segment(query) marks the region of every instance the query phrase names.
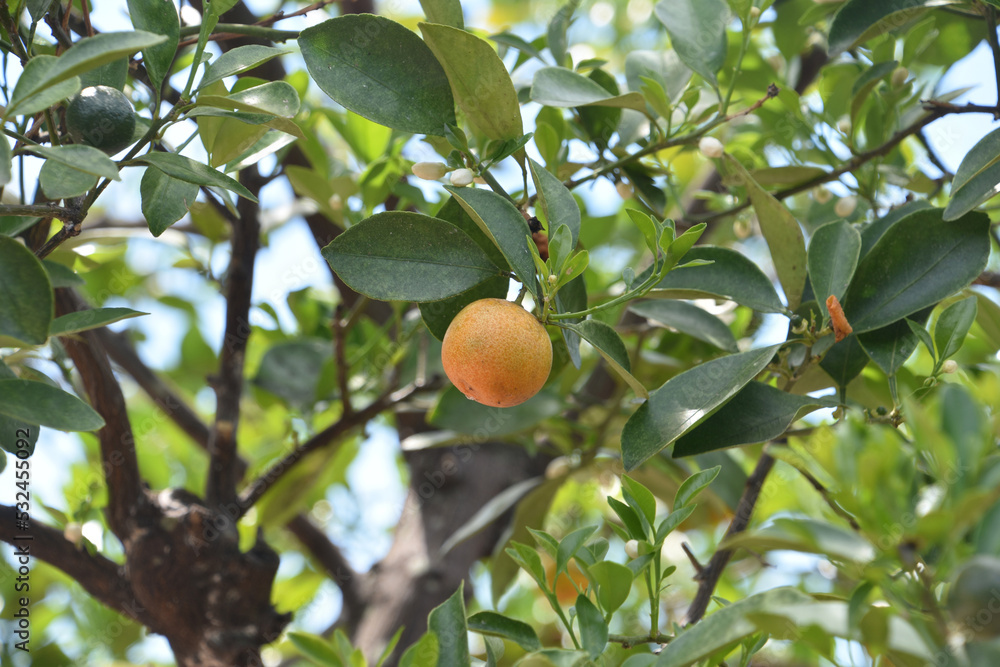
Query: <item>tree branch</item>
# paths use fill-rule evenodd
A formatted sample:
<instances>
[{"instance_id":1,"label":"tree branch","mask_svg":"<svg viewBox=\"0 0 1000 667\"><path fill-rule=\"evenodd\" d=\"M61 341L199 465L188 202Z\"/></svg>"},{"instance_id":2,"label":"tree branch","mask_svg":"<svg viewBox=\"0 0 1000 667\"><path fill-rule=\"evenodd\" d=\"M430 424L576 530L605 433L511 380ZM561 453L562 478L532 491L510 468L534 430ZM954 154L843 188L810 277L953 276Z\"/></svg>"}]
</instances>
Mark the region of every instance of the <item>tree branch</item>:
<instances>
[{"instance_id":1,"label":"tree branch","mask_svg":"<svg viewBox=\"0 0 1000 667\"><path fill-rule=\"evenodd\" d=\"M125 575L123 567L98 554L93 555L64 538L60 530L33 522L29 532L15 532L15 508L0 504L0 540L16 546L27 545L30 556L43 561L61 570L75 580L92 596L100 602L124 615L144 624L157 631L153 617L137 602ZM14 539L30 534L30 540Z\"/></svg>"},{"instance_id":2,"label":"tree branch","mask_svg":"<svg viewBox=\"0 0 1000 667\"><path fill-rule=\"evenodd\" d=\"M93 407L104 418L105 426L98 431L103 471L108 490L108 505L105 511L111 531L124 542L132 531L132 525L138 514L148 507L139 471L133 435L122 391L93 331L59 337L80 375L84 387ZM79 297L71 289L56 289L56 315L63 315L88 309Z\"/></svg>"},{"instance_id":3,"label":"tree branch","mask_svg":"<svg viewBox=\"0 0 1000 667\"><path fill-rule=\"evenodd\" d=\"M993 54L995 81L997 88L997 107L994 111L994 119L1000 119L1000 42L998 44L996 10L991 4L983 3L986 12L987 32L987 37Z\"/></svg>"},{"instance_id":4,"label":"tree branch","mask_svg":"<svg viewBox=\"0 0 1000 667\"><path fill-rule=\"evenodd\" d=\"M762 453L755 469L748 479L732 520L723 538L723 542L746 529L767 476L775 464L775 459L766 453ZM694 624L704 616L716 586L733 553L731 549L720 549L715 552L704 570L695 577L699 580L698 590L687 613L687 624Z\"/></svg>"},{"instance_id":5,"label":"tree branch","mask_svg":"<svg viewBox=\"0 0 1000 667\"><path fill-rule=\"evenodd\" d=\"M249 319L255 260L260 242L259 205L241 197L237 205L239 217L235 218L227 213L232 225L231 254L226 283L226 324L218 374L213 380L217 401L216 417L209 443L211 459L207 477L206 500L210 506L229 504L236 500L237 470L237 433L243 384L244 357L251 329ZM257 194L264 182L255 169L244 171L248 189Z\"/></svg>"}]
</instances>

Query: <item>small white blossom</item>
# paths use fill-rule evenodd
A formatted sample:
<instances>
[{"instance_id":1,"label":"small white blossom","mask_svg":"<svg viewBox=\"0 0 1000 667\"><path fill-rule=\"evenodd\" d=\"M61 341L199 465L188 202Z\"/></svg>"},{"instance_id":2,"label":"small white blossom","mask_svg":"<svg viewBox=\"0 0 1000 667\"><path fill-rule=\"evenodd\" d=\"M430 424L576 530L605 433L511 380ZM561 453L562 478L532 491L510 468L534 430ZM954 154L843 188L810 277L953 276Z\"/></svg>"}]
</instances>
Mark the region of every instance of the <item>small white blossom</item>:
<instances>
[{"instance_id":1,"label":"small white blossom","mask_svg":"<svg viewBox=\"0 0 1000 667\"><path fill-rule=\"evenodd\" d=\"M958 369L958 365L955 360L949 359L943 363L941 371L946 374L951 374L955 373Z\"/></svg>"},{"instance_id":2,"label":"small white blossom","mask_svg":"<svg viewBox=\"0 0 1000 667\"><path fill-rule=\"evenodd\" d=\"M699 149L707 158L721 158L725 152L722 142L713 137L703 137L699 142Z\"/></svg>"},{"instance_id":3,"label":"small white blossom","mask_svg":"<svg viewBox=\"0 0 1000 667\"><path fill-rule=\"evenodd\" d=\"M857 200L855 196L850 196L839 199L834 208L835 214L840 217L845 218L851 215L855 211L857 204Z\"/></svg>"},{"instance_id":4,"label":"small white blossom","mask_svg":"<svg viewBox=\"0 0 1000 667\"><path fill-rule=\"evenodd\" d=\"M419 178L425 180L437 180L443 177L448 171L445 164L438 162L416 162L411 169L413 174Z\"/></svg>"},{"instance_id":5,"label":"small white blossom","mask_svg":"<svg viewBox=\"0 0 1000 667\"><path fill-rule=\"evenodd\" d=\"M473 183L474 179L474 174L470 169L462 168L461 169L457 169L450 174L450 181L453 186L460 187L464 187Z\"/></svg>"},{"instance_id":6,"label":"small white blossom","mask_svg":"<svg viewBox=\"0 0 1000 667\"><path fill-rule=\"evenodd\" d=\"M632 539L627 541L624 548L626 553L630 559L634 559L638 557L638 544L637 540Z\"/></svg>"}]
</instances>

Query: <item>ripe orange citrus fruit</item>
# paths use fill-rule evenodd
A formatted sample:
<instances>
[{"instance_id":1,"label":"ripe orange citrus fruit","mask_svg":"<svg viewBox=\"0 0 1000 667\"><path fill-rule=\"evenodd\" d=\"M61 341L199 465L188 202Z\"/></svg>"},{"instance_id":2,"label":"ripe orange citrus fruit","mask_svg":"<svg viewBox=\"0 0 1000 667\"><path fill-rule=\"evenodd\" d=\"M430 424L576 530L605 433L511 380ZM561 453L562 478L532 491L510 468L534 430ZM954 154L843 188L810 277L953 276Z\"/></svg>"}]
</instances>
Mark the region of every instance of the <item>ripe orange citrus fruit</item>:
<instances>
[{"instance_id":1,"label":"ripe orange citrus fruit","mask_svg":"<svg viewBox=\"0 0 1000 667\"><path fill-rule=\"evenodd\" d=\"M519 305L502 299L488 298L473 302L460 311L452 321L443 339L441 357L445 372L454 385L470 399L485 405L500 407L511 407L524 402L536 394L548 378L552 361L552 346L546 330L533 316Z\"/></svg>"}]
</instances>

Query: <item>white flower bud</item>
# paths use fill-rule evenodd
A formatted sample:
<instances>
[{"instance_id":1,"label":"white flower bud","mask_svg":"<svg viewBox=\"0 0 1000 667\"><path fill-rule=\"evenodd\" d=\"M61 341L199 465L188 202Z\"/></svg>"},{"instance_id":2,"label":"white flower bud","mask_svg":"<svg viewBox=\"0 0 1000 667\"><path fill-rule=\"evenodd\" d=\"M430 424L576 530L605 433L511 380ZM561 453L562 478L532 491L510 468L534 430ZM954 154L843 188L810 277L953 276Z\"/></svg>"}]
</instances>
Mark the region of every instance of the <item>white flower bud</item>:
<instances>
[{"instance_id":1,"label":"white flower bud","mask_svg":"<svg viewBox=\"0 0 1000 667\"><path fill-rule=\"evenodd\" d=\"M551 285L555 285L558 280L557 276L553 274L550 274L547 279L548 283Z\"/></svg>"},{"instance_id":2,"label":"white flower bud","mask_svg":"<svg viewBox=\"0 0 1000 667\"><path fill-rule=\"evenodd\" d=\"M474 174L470 169L462 168L461 169L457 169L450 174L450 182L453 186L460 187L464 187L473 183L474 179Z\"/></svg>"},{"instance_id":3,"label":"white flower bud","mask_svg":"<svg viewBox=\"0 0 1000 667\"><path fill-rule=\"evenodd\" d=\"M899 66L893 72L891 78L891 84L893 88L898 88L904 85L909 77L909 72L906 67Z\"/></svg>"},{"instance_id":4,"label":"white flower bud","mask_svg":"<svg viewBox=\"0 0 1000 667\"><path fill-rule=\"evenodd\" d=\"M64 538L75 545L79 545L83 539L82 526L79 522L69 522L64 529Z\"/></svg>"},{"instance_id":5,"label":"white flower bud","mask_svg":"<svg viewBox=\"0 0 1000 667\"><path fill-rule=\"evenodd\" d=\"M553 479L564 476L569 473L572 467L571 463L568 457L564 456L560 456L550 461L545 470L545 477L548 479Z\"/></svg>"},{"instance_id":6,"label":"white flower bud","mask_svg":"<svg viewBox=\"0 0 1000 667\"><path fill-rule=\"evenodd\" d=\"M955 360L949 359L943 363L941 369L943 373L947 374L951 374L955 373L958 369L958 365Z\"/></svg>"},{"instance_id":7,"label":"white flower bud","mask_svg":"<svg viewBox=\"0 0 1000 667\"><path fill-rule=\"evenodd\" d=\"M437 180L441 178L446 174L448 170L445 164L438 162L417 162L411 168L412 173L419 178L425 180Z\"/></svg>"},{"instance_id":8,"label":"white flower bud","mask_svg":"<svg viewBox=\"0 0 1000 667\"><path fill-rule=\"evenodd\" d=\"M851 130L851 122L845 118L840 120L837 124L837 128L841 133L845 134L849 134Z\"/></svg>"},{"instance_id":9,"label":"white flower bud","mask_svg":"<svg viewBox=\"0 0 1000 667\"><path fill-rule=\"evenodd\" d=\"M703 137L699 142L699 149L707 158L721 158L725 152L723 144L717 139L713 137Z\"/></svg>"},{"instance_id":10,"label":"white flower bud","mask_svg":"<svg viewBox=\"0 0 1000 667\"><path fill-rule=\"evenodd\" d=\"M855 196L850 196L839 199L834 208L835 214L840 217L845 218L851 215L855 211L857 204L857 200Z\"/></svg>"},{"instance_id":11,"label":"white flower bud","mask_svg":"<svg viewBox=\"0 0 1000 667\"><path fill-rule=\"evenodd\" d=\"M813 189L813 196L816 202L820 204L824 204L828 202L832 199L832 193L827 189L822 187L818 187Z\"/></svg>"},{"instance_id":12,"label":"white flower bud","mask_svg":"<svg viewBox=\"0 0 1000 667\"><path fill-rule=\"evenodd\" d=\"M755 21L761 16L761 11L759 7L754 6L750 8L749 13L751 20Z\"/></svg>"},{"instance_id":13,"label":"white flower bud","mask_svg":"<svg viewBox=\"0 0 1000 667\"><path fill-rule=\"evenodd\" d=\"M622 181L618 181L615 186L617 191L619 195L622 199L628 199L632 198L633 194L632 188L629 185Z\"/></svg>"},{"instance_id":14,"label":"white flower bud","mask_svg":"<svg viewBox=\"0 0 1000 667\"><path fill-rule=\"evenodd\" d=\"M638 557L638 544L637 540L632 539L627 541L624 548L626 553L630 559L634 559Z\"/></svg>"}]
</instances>

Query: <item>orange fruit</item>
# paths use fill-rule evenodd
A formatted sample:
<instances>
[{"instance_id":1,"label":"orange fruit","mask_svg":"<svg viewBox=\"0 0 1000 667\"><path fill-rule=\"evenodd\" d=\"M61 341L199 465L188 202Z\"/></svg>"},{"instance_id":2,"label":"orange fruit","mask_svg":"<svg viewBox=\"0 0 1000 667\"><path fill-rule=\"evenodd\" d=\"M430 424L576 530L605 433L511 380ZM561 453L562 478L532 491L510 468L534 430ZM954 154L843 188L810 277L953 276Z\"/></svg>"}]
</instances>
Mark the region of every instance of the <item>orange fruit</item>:
<instances>
[{"instance_id":1,"label":"orange fruit","mask_svg":"<svg viewBox=\"0 0 1000 667\"><path fill-rule=\"evenodd\" d=\"M500 407L511 407L524 402L536 394L545 383L551 370L552 348L547 332L537 319L519 305L502 299L490 298L476 301L463 308L451 322L443 339L441 357L445 372L454 385L468 398L485 405Z\"/></svg>"}]
</instances>

